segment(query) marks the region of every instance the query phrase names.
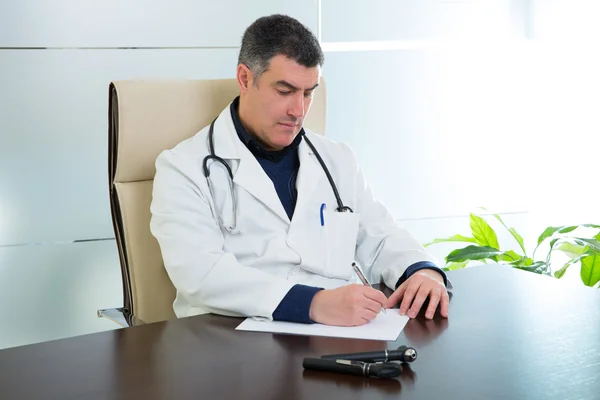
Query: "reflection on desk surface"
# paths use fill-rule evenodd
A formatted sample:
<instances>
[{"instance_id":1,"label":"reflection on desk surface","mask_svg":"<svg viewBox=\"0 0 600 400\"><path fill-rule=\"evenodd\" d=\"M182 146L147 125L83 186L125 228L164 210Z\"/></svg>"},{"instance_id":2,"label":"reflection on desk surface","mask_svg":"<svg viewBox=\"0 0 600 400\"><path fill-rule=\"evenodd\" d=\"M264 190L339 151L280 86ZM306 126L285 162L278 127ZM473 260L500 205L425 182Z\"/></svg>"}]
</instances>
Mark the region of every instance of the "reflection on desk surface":
<instances>
[{"instance_id":1,"label":"reflection on desk surface","mask_svg":"<svg viewBox=\"0 0 600 400\"><path fill-rule=\"evenodd\" d=\"M600 291L595 289L562 287L560 281L505 267L484 266L450 273L455 289L448 319L425 320L421 315L409 322L396 342L391 342L273 334L256 332L239 332L234 329L243 319L204 315L0 351L0 382L3 398L77 398L94 399L119 398L183 398L310 399L322 398L365 399L397 398L408 399L539 399L563 400L568 398L595 399L600 391ZM401 345L416 347L419 357L393 382L314 371L304 373L302 358L330 354L394 349Z\"/></svg>"}]
</instances>

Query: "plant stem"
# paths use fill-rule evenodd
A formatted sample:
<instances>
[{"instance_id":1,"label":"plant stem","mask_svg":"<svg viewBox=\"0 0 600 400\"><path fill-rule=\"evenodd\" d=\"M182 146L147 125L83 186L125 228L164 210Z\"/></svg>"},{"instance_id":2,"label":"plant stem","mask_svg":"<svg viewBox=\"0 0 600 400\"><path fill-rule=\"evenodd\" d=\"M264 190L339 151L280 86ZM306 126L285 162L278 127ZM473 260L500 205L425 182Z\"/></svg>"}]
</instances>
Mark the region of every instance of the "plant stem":
<instances>
[{"instance_id":1,"label":"plant stem","mask_svg":"<svg viewBox=\"0 0 600 400\"><path fill-rule=\"evenodd\" d=\"M546 258L546 268L549 270L551 270L550 266L551 254L553 250L554 246L556 246L556 244L561 242L562 238L560 238L556 240L553 245L551 245Z\"/></svg>"},{"instance_id":2,"label":"plant stem","mask_svg":"<svg viewBox=\"0 0 600 400\"><path fill-rule=\"evenodd\" d=\"M535 254L539 246L540 245L542 245L540 244L544 242L542 240L542 242L536 246L533 252L532 256L532 260L535 261Z\"/></svg>"}]
</instances>

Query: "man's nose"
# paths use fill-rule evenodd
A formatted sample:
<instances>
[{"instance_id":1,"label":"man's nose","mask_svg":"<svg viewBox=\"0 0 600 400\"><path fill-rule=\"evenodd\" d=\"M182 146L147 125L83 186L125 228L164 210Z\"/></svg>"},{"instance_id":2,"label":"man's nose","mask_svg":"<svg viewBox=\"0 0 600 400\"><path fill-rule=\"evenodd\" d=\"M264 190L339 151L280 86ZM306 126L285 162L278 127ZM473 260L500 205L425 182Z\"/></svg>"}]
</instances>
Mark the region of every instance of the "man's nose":
<instances>
[{"instance_id":1,"label":"man's nose","mask_svg":"<svg viewBox=\"0 0 600 400\"><path fill-rule=\"evenodd\" d=\"M297 93L293 96L292 103L289 110L288 111L289 115L293 116L298 119L300 119L304 117L304 105L305 99L303 93Z\"/></svg>"}]
</instances>

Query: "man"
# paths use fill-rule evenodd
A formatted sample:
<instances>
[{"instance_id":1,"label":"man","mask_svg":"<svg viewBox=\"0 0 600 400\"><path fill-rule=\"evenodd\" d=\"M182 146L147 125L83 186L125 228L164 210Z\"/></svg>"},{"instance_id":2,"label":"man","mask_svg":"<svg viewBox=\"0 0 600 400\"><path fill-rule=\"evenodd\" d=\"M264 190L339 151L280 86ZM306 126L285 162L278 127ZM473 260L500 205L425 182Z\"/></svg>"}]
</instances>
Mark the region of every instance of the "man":
<instances>
[{"instance_id":1,"label":"man","mask_svg":"<svg viewBox=\"0 0 600 400\"><path fill-rule=\"evenodd\" d=\"M382 307L389 308L400 303L400 312L414 318L428 297L426 317L431 319L439 304L442 317L448 317L447 279L432 258L407 232L396 225L384 206L373 198L352 151L346 145L334 142L303 129L303 121L309 111L313 94L318 88L324 56L316 37L295 19L280 14L257 19L244 33L236 75L241 93L211 125L158 157L153 192L151 230L160 245L166 269L177 290L174 310L179 317L211 312L224 315L346 326L361 325L375 318ZM355 259L370 279L378 283L382 281L395 291L389 298L366 285L356 284L356 275L351 265ZM337 212L340 205L354 212Z\"/></svg>"}]
</instances>

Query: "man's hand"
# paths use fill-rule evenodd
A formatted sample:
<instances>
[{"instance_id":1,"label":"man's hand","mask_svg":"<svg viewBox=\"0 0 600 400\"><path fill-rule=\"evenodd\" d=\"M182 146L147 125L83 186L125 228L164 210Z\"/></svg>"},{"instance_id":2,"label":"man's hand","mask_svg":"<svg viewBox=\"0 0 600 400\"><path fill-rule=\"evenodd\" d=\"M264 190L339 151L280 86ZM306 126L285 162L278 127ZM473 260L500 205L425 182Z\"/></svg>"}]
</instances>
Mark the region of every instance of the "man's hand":
<instances>
[{"instance_id":1,"label":"man's hand","mask_svg":"<svg viewBox=\"0 0 600 400\"><path fill-rule=\"evenodd\" d=\"M342 326L356 326L365 324L376 317L388 300L383 293L370 287L356 284L352 284L335 289L319 291L313 298L310 308L310 318L314 321L322 324Z\"/></svg>"},{"instance_id":2,"label":"man's hand","mask_svg":"<svg viewBox=\"0 0 600 400\"><path fill-rule=\"evenodd\" d=\"M416 272L403 283L398 288L389 298L386 304L386 308L394 307L402 297L400 308L400 314L404 315L407 314L411 318L415 318L422 306L425 300L429 297L429 303L425 315L427 319L432 319L438 304L440 304L440 314L443 318L448 316L449 297L445 287L442 275L437 271L430 269L424 269Z\"/></svg>"}]
</instances>

